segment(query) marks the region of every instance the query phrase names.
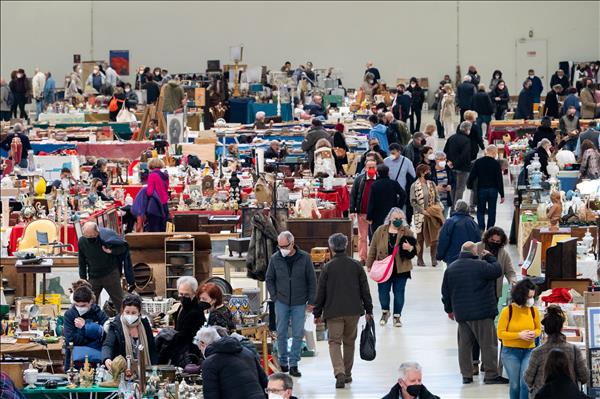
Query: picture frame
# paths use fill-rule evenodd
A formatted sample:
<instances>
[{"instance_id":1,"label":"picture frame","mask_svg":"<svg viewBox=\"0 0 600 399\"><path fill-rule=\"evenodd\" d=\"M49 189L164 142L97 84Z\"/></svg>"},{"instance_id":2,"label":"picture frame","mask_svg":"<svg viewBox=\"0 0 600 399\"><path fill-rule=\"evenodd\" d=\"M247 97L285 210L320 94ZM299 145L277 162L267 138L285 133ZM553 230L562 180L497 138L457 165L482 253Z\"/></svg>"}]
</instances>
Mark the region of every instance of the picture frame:
<instances>
[{"instance_id":1,"label":"picture frame","mask_svg":"<svg viewBox=\"0 0 600 399\"><path fill-rule=\"evenodd\" d=\"M588 338L588 346L591 350L596 349L600 350L600 307L588 307L586 311L587 311Z\"/></svg>"}]
</instances>

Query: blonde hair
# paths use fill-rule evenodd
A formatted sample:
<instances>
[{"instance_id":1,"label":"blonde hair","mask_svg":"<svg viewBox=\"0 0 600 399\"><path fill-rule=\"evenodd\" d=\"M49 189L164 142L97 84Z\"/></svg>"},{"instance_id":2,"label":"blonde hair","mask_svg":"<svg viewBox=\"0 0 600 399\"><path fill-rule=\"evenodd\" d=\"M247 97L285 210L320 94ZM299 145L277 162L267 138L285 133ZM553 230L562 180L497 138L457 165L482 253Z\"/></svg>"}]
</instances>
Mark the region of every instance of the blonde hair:
<instances>
[{"instance_id":1,"label":"blonde hair","mask_svg":"<svg viewBox=\"0 0 600 399\"><path fill-rule=\"evenodd\" d=\"M330 142L329 140L325 138L322 138L318 140L315 147L317 149L325 147L331 148L332 147Z\"/></svg>"},{"instance_id":2,"label":"blonde hair","mask_svg":"<svg viewBox=\"0 0 600 399\"><path fill-rule=\"evenodd\" d=\"M451 84L447 83L443 86L443 89L446 93L451 94L449 93L453 93L453 88Z\"/></svg>"},{"instance_id":3,"label":"blonde hair","mask_svg":"<svg viewBox=\"0 0 600 399\"><path fill-rule=\"evenodd\" d=\"M436 126L433 124L430 123L425 126L425 128L424 133L430 136L436 131Z\"/></svg>"},{"instance_id":4,"label":"blonde hair","mask_svg":"<svg viewBox=\"0 0 600 399\"><path fill-rule=\"evenodd\" d=\"M165 167L164 163L161 159L157 158L151 158L148 162L148 168L151 170L159 168L160 169Z\"/></svg>"},{"instance_id":5,"label":"blonde hair","mask_svg":"<svg viewBox=\"0 0 600 399\"><path fill-rule=\"evenodd\" d=\"M478 115L476 111L469 110L464 112L464 119L466 120L475 121Z\"/></svg>"}]
</instances>

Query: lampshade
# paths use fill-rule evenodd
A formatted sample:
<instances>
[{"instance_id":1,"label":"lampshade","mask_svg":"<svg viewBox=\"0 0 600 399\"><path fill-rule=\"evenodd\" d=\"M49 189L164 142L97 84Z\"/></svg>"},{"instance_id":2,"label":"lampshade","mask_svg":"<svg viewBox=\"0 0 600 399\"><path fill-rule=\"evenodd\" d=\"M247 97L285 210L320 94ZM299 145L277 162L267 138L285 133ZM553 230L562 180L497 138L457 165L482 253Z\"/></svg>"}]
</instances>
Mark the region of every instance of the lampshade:
<instances>
[{"instance_id":1,"label":"lampshade","mask_svg":"<svg viewBox=\"0 0 600 399\"><path fill-rule=\"evenodd\" d=\"M243 51L243 45L238 45L236 46L230 46L230 58L231 58L233 62L240 62L242 61Z\"/></svg>"}]
</instances>

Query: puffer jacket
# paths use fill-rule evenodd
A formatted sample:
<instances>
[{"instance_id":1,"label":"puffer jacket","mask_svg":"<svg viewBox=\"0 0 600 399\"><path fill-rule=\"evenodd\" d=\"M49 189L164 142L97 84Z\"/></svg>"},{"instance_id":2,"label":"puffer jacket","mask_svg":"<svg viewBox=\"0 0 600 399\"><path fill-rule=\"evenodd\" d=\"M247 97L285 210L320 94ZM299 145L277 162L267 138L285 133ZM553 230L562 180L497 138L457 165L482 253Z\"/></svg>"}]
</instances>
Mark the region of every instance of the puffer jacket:
<instances>
[{"instance_id":1,"label":"puffer jacket","mask_svg":"<svg viewBox=\"0 0 600 399\"><path fill-rule=\"evenodd\" d=\"M202 366L203 388L203 395L205 399L265 399L265 391L268 381L263 369L250 350L243 347L235 337L224 337L208 346L205 351L205 359Z\"/></svg>"},{"instance_id":2,"label":"puffer jacket","mask_svg":"<svg viewBox=\"0 0 600 399\"><path fill-rule=\"evenodd\" d=\"M442 260L449 265L457 259L461 249L462 244L468 241L477 242L481 240L481 234L478 226L474 219L468 213L462 212L455 212L450 218L446 220L440 232L436 257L438 260Z\"/></svg>"},{"instance_id":3,"label":"puffer jacket","mask_svg":"<svg viewBox=\"0 0 600 399\"><path fill-rule=\"evenodd\" d=\"M68 364L70 360L70 352L68 343L73 343L74 346L80 346L89 347L98 350L102 349L103 333L103 325L108 320L108 316L103 312L97 304L92 304L89 311L81 316L74 305L66 311L64 315L64 326L63 335L65 339L65 365L68 369ZM76 328L74 323L75 319L81 317L87 322L83 328Z\"/></svg>"}]
</instances>

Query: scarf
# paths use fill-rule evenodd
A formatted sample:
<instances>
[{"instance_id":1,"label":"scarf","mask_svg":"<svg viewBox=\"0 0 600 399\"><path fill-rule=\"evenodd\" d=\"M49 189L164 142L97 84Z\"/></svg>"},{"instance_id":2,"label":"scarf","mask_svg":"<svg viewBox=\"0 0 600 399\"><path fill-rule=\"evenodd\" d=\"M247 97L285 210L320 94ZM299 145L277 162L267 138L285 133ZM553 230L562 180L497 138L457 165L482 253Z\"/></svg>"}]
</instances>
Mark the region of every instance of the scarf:
<instances>
[{"instance_id":1,"label":"scarf","mask_svg":"<svg viewBox=\"0 0 600 399\"><path fill-rule=\"evenodd\" d=\"M435 199L435 187L433 183L429 181L426 181L427 186L428 190L428 202L426 205L424 200L423 187L421 181L417 179L414 184L415 190L415 196L417 203L421 208L425 209L429 208ZM425 215L421 213L415 213L413 217L415 225L415 234L421 233L424 219Z\"/></svg>"},{"instance_id":2,"label":"scarf","mask_svg":"<svg viewBox=\"0 0 600 399\"><path fill-rule=\"evenodd\" d=\"M140 345L144 346L145 362L146 365L151 365L148 342L146 332L140 315L138 319L135 323L130 326L128 325L123 317L120 317L122 327L125 341L125 346L126 354L133 362L135 358L133 354L132 339L129 332L129 327L136 327L138 331L139 346Z\"/></svg>"}]
</instances>

